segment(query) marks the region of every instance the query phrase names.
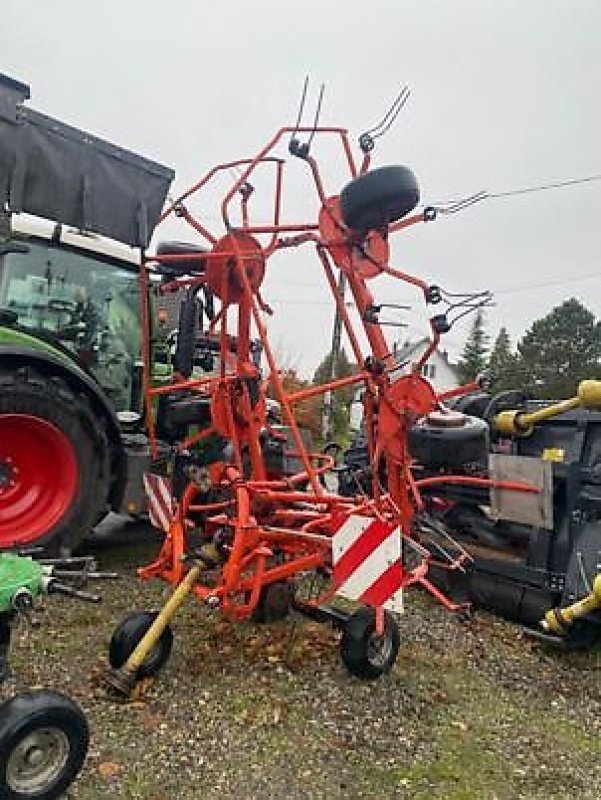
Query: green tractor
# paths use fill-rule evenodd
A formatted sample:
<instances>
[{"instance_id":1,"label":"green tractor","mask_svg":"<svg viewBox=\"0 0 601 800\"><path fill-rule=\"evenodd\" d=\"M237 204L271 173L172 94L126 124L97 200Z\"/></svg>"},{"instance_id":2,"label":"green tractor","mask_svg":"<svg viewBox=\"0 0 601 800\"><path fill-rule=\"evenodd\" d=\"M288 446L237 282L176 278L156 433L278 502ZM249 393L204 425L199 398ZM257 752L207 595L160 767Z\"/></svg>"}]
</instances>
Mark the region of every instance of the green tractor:
<instances>
[{"instance_id":1,"label":"green tractor","mask_svg":"<svg viewBox=\"0 0 601 800\"><path fill-rule=\"evenodd\" d=\"M109 510L136 515L144 510L142 476L150 457L142 422L140 285L138 278L140 260L158 221L173 175L171 170L25 107L30 87L0 75L0 549L40 546L53 551L71 551Z\"/></svg>"}]
</instances>

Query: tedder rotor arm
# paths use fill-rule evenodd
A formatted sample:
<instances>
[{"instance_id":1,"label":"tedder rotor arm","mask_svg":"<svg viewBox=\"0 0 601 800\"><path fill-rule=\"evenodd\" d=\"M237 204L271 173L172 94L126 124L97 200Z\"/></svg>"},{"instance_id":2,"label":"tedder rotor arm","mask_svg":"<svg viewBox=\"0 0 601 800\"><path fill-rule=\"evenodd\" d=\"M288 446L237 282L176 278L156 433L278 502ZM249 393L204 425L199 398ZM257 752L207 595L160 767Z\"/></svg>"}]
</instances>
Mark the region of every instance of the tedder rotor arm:
<instances>
[{"instance_id":1,"label":"tedder rotor arm","mask_svg":"<svg viewBox=\"0 0 601 800\"><path fill-rule=\"evenodd\" d=\"M527 436L532 433L535 425L560 414L578 408L582 408L591 410L601 408L601 381L589 380L580 381L576 396L531 412L527 412L516 410L508 410L497 413L493 421L493 426L500 433L513 436Z\"/></svg>"}]
</instances>

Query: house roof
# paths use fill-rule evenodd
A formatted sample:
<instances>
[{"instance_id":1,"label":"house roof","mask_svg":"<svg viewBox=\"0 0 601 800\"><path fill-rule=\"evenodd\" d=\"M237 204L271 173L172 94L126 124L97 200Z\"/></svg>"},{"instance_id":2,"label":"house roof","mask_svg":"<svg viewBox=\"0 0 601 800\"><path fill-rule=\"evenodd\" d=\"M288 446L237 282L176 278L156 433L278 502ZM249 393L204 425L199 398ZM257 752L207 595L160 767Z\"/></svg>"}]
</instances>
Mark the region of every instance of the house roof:
<instances>
[{"instance_id":1,"label":"house roof","mask_svg":"<svg viewBox=\"0 0 601 800\"><path fill-rule=\"evenodd\" d=\"M395 357L399 363L405 361L409 360L412 355L421 348L430 344L430 339L424 337L413 343L408 342L399 350L395 353ZM456 365L449 360L447 351L436 347L437 354L445 360L448 365L453 369Z\"/></svg>"}]
</instances>

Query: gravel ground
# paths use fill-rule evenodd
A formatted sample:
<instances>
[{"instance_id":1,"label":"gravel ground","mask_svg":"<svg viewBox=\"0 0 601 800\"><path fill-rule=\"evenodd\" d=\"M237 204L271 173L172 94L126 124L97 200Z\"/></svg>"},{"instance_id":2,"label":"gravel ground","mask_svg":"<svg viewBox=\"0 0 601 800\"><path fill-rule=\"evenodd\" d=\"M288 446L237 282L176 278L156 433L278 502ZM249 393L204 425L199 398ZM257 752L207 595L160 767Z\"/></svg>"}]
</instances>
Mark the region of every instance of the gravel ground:
<instances>
[{"instance_id":1,"label":"gravel ground","mask_svg":"<svg viewBox=\"0 0 601 800\"><path fill-rule=\"evenodd\" d=\"M99 684L112 629L130 610L157 608L165 588L159 583L140 583L133 578L103 585L103 605L93 606L57 598L46 600L40 612L43 628L17 630L12 661L16 677L1 689L3 696L31 687L57 688L75 697L87 713L93 737L86 766L67 796L73 800L196 800L216 793L224 800L231 798L291 800L298 798L433 798L481 800L577 798L595 800L601 797L601 662L598 653L564 655L546 651L526 638L519 629L482 612L470 623L460 623L424 595L411 593L402 623L403 646L393 673L369 685L349 677L338 658L337 635L329 627L301 622L290 651L290 622L269 626L231 625L191 601L174 621L175 647L168 665L139 701L123 706L107 699ZM126 535L120 546L96 546L102 567L129 575L156 552L156 544L134 541Z\"/></svg>"}]
</instances>

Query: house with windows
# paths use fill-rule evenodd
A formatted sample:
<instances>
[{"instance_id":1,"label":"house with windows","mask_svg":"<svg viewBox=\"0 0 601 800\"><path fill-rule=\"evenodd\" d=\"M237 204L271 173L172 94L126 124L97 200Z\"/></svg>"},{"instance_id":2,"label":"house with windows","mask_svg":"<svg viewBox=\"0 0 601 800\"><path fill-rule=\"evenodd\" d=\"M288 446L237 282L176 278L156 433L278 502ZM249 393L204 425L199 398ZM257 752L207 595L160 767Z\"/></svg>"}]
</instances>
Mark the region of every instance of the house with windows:
<instances>
[{"instance_id":1,"label":"house with windows","mask_svg":"<svg viewBox=\"0 0 601 800\"><path fill-rule=\"evenodd\" d=\"M458 386L460 382L457 367L449 359L447 351L436 348L421 369L421 373L431 384L436 391L440 391ZM429 339L424 338L414 343L407 343L393 354L399 366L399 374L408 373L421 358L430 345Z\"/></svg>"},{"instance_id":2,"label":"house with windows","mask_svg":"<svg viewBox=\"0 0 601 800\"><path fill-rule=\"evenodd\" d=\"M447 351L436 348L432 353L426 363L422 365L421 373L430 383L437 392L456 387L460 385L457 366L450 362ZM408 342L399 349L395 350L393 355L398 365L398 371L392 372L392 377L409 373L415 364L419 361L430 345L430 341L426 337L414 343ZM362 390L359 390L350 408L350 424L352 430L359 430L363 414L363 405L361 401Z\"/></svg>"}]
</instances>

